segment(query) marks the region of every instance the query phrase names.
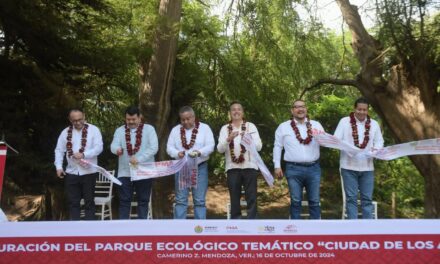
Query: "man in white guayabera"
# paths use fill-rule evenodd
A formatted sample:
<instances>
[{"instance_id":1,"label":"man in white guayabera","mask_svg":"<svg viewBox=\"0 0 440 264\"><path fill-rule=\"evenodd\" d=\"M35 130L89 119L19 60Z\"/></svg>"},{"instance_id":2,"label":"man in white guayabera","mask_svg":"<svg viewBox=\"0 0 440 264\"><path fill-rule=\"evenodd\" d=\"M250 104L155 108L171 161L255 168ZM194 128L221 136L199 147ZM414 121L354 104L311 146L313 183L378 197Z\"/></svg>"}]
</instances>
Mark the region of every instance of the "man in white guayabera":
<instances>
[{"instance_id":1,"label":"man in white guayabera","mask_svg":"<svg viewBox=\"0 0 440 264\"><path fill-rule=\"evenodd\" d=\"M175 159L181 159L185 157L196 159L198 174L196 175L195 185L181 187L182 177L179 177L180 173L175 173L175 198L174 219L186 219L187 213L189 191L191 190L194 204L194 219L206 219L206 207L205 203L208 184L208 166L207 162L209 155L213 152L215 145L213 134L209 126L197 120L193 109L189 106L184 106L179 110L180 124L173 128L169 136L167 144L167 151L168 155Z\"/></svg>"},{"instance_id":2,"label":"man in white guayabera","mask_svg":"<svg viewBox=\"0 0 440 264\"><path fill-rule=\"evenodd\" d=\"M373 209L372 200L374 185L374 169L373 158L368 158L364 156L351 156L341 150L340 159L340 165L346 199L346 209L348 219L358 219L358 205L357 203L358 191L360 192L360 196L363 219L369 219L373 218ZM380 128L378 124L375 120L371 119L368 113L369 105L365 98L360 98L355 101L354 108L354 112L351 112L349 116L341 119L335 131L334 136L361 149L371 149L369 150L379 149L383 147L384 142Z\"/></svg>"},{"instance_id":3,"label":"man in white guayabera","mask_svg":"<svg viewBox=\"0 0 440 264\"><path fill-rule=\"evenodd\" d=\"M262 143L257 129L254 124L244 119L244 112L242 104L235 101L230 104L229 112L231 120L228 124L224 125L220 130L219 141L217 148L218 151L225 154L225 167L227 174L227 183L229 191L231 203L231 219L242 219L240 204L242 191L242 187L244 188L247 210L247 219L255 219L257 216L257 186L258 166L256 161L241 143L242 138L244 134L249 133L256 147L257 151L261 151Z\"/></svg>"}]
</instances>

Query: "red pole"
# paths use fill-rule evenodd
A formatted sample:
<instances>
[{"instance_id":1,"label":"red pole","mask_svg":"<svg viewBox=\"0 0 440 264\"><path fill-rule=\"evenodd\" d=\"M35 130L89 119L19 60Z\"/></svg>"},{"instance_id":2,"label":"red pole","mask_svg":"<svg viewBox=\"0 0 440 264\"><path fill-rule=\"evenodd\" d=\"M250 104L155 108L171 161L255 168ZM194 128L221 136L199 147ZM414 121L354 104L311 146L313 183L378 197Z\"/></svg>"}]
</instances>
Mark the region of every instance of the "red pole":
<instances>
[{"instance_id":1,"label":"red pole","mask_svg":"<svg viewBox=\"0 0 440 264\"><path fill-rule=\"evenodd\" d=\"M1 197L3 185L3 181L5 166L7 151L7 146L3 144L1 144L0 147L0 199L1 201Z\"/></svg>"}]
</instances>

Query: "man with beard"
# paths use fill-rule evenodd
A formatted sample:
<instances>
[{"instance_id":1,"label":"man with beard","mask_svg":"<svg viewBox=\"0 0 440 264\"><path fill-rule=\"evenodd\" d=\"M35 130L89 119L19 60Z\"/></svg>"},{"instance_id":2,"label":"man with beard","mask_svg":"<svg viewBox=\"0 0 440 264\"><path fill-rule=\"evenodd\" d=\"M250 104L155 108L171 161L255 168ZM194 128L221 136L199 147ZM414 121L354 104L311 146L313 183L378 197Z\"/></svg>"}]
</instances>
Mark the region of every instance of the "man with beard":
<instances>
[{"instance_id":1,"label":"man with beard","mask_svg":"<svg viewBox=\"0 0 440 264\"><path fill-rule=\"evenodd\" d=\"M136 190L137 202L137 213L139 219L147 219L148 213L148 207L152 186L152 179L147 179L131 181L130 174L130 166L135 166L139 163L148 162L154 162L154 157L158 150L158 139L154 128L150 125L142 123L140 111L138 107L134 106L129 106L125 113L125 125L116 129L113 140L111 144L111 152L119 157L118 162L118 178L122 183L119 189L119 197L120 201L119 210L119 219L129 219L133 190Z\"/></svg>"},{"instance_id":2,"label":"man with beard","mask_svg":"<svg viewBox=\"0 0 440 264\"><path fill-rule=\"evenodd\" d=\"M301 206L303 191L304 187L306 191L308 200L310 217L312 219L320 219L320 179L321 171L319 162L320 152L320 146L313 137L313 130L323 132L324 130L320 123L309 119L307 115L307 108L305 102L301 100L297 100L292 103L291 113L293 118L279 125L275 133L275 139L273 153L273 158L276 178L282 178L284 174L288 183L291 201L290 211L291 219L299 219L301 212ZM281 168L281 155L283 147L285 151L284 158L286 165L285 174Z\"/></svg>"}]
</instances>

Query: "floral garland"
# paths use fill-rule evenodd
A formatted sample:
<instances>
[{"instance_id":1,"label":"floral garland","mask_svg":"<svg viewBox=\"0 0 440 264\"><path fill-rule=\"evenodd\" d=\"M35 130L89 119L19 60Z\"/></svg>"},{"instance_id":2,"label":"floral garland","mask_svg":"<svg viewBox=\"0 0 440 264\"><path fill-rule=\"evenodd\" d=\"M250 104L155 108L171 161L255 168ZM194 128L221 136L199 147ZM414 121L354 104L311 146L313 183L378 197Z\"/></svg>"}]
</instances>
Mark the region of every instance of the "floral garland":
<instances>
[{"instance_id":1,"label":"floral garland","mask_svg":"<svg viewBox=\"0 0 440 264\"><path fill-rule=\"evenodd\" d=\"M185 129L182 125L180 129L181 142L183 147L187 150L191 149L194 146L195 142L197 136L200 123L197 119L195 122L195 126L192 131L190 143L189 144L185 143L187 142L186 136Z\"/></svg>"},{"instance_id":2,"label":"floral garland","mask_svg":"<svg viewBox=\"0 0 440 264\"><path fill-rule=\"evenodd\" d=\"M73 147L72 140L72 135L73 127L74 126L70 125L67 132L67 141L66 145L67 153L69 158L73 156L73 152L72 147ZM79 153L84 153L87 142L88 126L88 124L84 124L83 129L82 127L81 142L81 148L79 149Z\"/></svg>"},{"instance_id":3,"label":"floral garland","mask_svg":"<svg viewBox=\"0 0 440 264\"><path fill-rule=\"evenodd\" d=\"M140 148L142 140L143 123L140 123L136 129L136 140L134 148L134 150L131 142L130 128L125 123L125 134L126 146L127 152L129 156L132 156L138 152Z\"/></svg>"},{"instance_id":4,"label":"floral garland","mask_svg":"<svg viewBox=\"0 0 440 264\"><path fill-rule=\"evenodd\" d=\"M352 130L352 134L355 146L361 149L365 149L369 141L369 133L371 126L371 119L369 115L367 115L367 119L365 125L364 139L362 144L360 146L359 143L359 137L357 128L356 123L354 112L351 112L350 115L350 122Z\"/></svg>"},{"instance_id":5,"label":"floral garland","mask_svg":"<svg viewBox=\"0 0 440 264\"><path fill-rule=\"evenodd\" d=\"M246 148L242 145L240 143L241 149L240 154L238 158L235 156L234 149L234 140L231 140L229 144L229 148L231 157L231 160L235 163L242 163L245 161L244 156L245 151L246 153ZM244 119L241 127L242 136L245 133L246 129L246 122ZM233 129L232 125L232 121L231 121L228 126L228 136L232 133Z\"/></svg>"},{"instance_id":6,"label":"floral garland","mask_svg":"<svg viewBox=\"0 0 440 264\"><path fill-rule=\"evenodd\" d=\"M291 122L291 126L296 136L296 137L300 144L308 145L312 140L313 136L312 131L312 127L308 117L306 123L307 133L307 137L304 139L302 139L298 128L296 125L294 118L292 118Z\"/></svg>"}]
</instances>

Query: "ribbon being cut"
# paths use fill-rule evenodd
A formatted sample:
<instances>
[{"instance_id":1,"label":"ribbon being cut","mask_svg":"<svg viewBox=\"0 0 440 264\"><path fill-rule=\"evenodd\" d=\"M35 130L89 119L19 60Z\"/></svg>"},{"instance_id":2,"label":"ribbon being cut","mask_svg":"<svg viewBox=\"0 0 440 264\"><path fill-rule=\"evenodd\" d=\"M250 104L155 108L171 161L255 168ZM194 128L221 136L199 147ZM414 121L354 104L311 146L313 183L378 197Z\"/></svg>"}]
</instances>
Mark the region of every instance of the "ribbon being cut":
<instances>
[{"instance_id":1,"label":"ribbon being cut","mask_svg":"<svg viewBox=\"0 0 440 264\"><path fill-rule=\"evenodd\" d=\"M413 155L440 154L440 138L423 140L395 145L375 150L360 149L339 139L332 135L327 133L314 131L314 136L320 145L326 147L341 150L346 152L351 156L359 158L371 157L383 160L391 160L406 156ZM131 179L134 181L138 180L162 177L175 174L179 171L179 189L191 187L197 187L197 181L198 169L197 158L188 157L188 155L179 160L174 160L155 162L140 163L135 166L130 166ZM256 162L264 178L270 187L273 187L274 178L264 163L257 151L251 135L246 133L242 138L241 144L249 151L251 156ZM81 160L82 166L90 166L95 168L105 176L116 184L121 185L121 182L102 167L92 164L85 160Z\"/></svg>"},{"instance_id":2,"label":"ribbon being cut","mask_svg":"<svg viewBox=\"0 0 440 264\"><path fill-rule=\"evenodd\" d=\"M325 147L332 148L344 151L348 153L348 155L360 158L371 157L378 159L385 160L391 160L399 158L404 156L417 155L433 155L440 154L440 138L431 139L416 141L400 144L394 145L380 149L374 150L360 149L341 140L330 134L321 132L314 132L314 136L320 145Z\"/></svg>"},{"instance_id":3,"label":"ribbon being cut","mask_svg":"<svg viewBox=\"0 0 440 264\"><path fill-rule=\"evenodd\" d=\"M173 160L157 162L152 162L140 163L135 166L130 166L130 171L132 181L155 178L171 175L173 175L179 171L179 189L182 189L190 187L197 187L197 179L198 171L197 158L193 158L186 156L179 160Z\"/></svg>"},{"instance_id":4,"label":"ribbon being cut","mask_svg":"<svg viewBox=\"0 0 440 264\"><path fill-rule=\"evenodd\" d=\"M131 166L130 171L132 180L137 180L161 177L174 174L179 172L179 189L197 186L197 179L198 171L197 158L192 158L187 156L179 160L174 160L158 162L141 163L136 166ZM259 168L269 186L273 186L274 179L272 175L257 152L255 145L250 134L245 134L242 139L242 143L250 153L254 160L256 160Z\"/></svg>"}]
</instances>

